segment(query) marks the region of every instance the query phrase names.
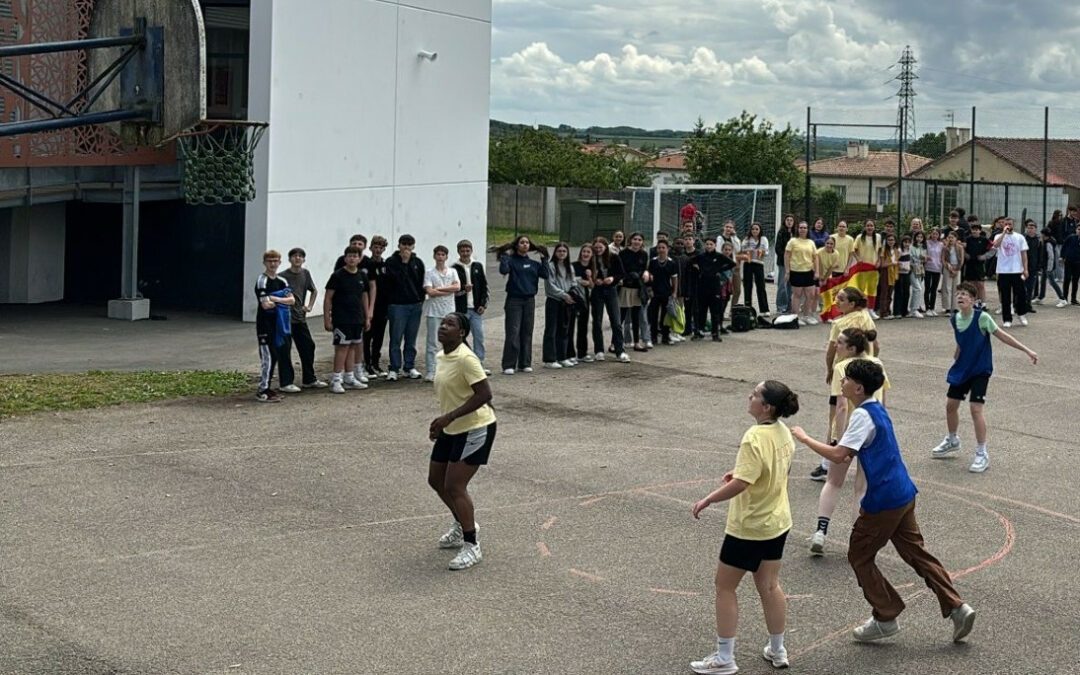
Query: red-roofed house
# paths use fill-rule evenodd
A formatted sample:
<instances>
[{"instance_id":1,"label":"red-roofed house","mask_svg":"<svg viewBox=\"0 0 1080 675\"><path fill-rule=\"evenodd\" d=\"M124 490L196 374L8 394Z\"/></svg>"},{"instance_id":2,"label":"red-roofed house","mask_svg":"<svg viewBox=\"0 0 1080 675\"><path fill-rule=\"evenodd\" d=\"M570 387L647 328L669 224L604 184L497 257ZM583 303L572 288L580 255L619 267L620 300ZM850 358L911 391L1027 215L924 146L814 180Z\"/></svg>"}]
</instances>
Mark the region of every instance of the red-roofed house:
<instances>
[{"instance_id":1,"label":"red-roofed house","mask_svg":"<svg viewBox=\"0 0 1080 675\"><path fill-rule=\"evenodd\" d=\"M646 167L654 172L653 185L685 183L689 181L689 174L687 166L687 157L685 151L677 151L664 154L646 163Z\"/></svg>"},{"instance_id":2,"label":"red-roofed house","mask_svg":"<svg viewBox=\"0 0 1080 675\"><path fill-rule=\"evenodd\" d=\"M867 142L849 141L846 155L813 161L810 165L811 186L833 190L840 193L845 203L870 206L890 204L894 198L892 187L898 175L900 156L897 151L870 151ZM903 173L905 177L929 163L931 159L909 153L904 153ZM797 161L796 166L805 172L805 161Z\"/></svg>"}]
</instances>

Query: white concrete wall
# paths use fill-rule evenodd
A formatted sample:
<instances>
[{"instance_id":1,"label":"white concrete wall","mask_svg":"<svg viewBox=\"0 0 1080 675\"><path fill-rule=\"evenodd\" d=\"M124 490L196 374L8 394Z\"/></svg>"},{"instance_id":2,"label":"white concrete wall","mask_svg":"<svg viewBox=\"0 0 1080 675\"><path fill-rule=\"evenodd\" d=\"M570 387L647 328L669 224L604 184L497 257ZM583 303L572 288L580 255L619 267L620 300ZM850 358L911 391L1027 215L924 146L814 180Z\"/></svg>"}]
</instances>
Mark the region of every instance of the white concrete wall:
<instances>
[{"instance_id":1,"label":"white concrete wall","mask_svg":"<svg viewBox=\"0 0 1080 675\"><path fill-rule=\"evenodd\" d=\"M270 120L271 127L258 152L258 198L247 207L244 314L247 321L254 317L255 303L251 288L261 268L261 251L272 247L284 253L293 246L305 247L313 276L321 288L352 233L383 234L395 249L397 236L407 232L417 238L417 253L429 263L435 244L453 245L461 238L470 238L479 251L486 246L491 0L320 0L315 12L309 0L265 0L251 4L250 118ZM420 49L438 53L434 61L417 58Z\"/></svg>"},{"instance_id":2,"label":"white concrete wall","mask_svg":"<svg viewBox=\"0 0 1080 675\"><path fill-rule=\"evenodd\" d=\"M66 226L66 206L62 203L6 209L0 224L0 303L32 304L63 300Z\"/></svg>"}]
</instances>

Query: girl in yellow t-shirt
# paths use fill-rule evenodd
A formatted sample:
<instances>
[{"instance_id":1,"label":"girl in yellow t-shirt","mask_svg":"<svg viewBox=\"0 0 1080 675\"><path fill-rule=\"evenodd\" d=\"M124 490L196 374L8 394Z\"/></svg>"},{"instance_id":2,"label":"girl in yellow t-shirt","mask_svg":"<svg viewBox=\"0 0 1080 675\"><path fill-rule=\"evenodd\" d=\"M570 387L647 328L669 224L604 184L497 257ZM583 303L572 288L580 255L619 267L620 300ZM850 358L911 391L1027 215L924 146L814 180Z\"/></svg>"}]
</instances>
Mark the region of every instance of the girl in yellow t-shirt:
<instances>
[{"instance_id":1,"label":"girl in yellow t-shirt","mask_svg":"<svg viewBox=\"0 0 1080 675\"><path fill-rule=\"evenodd\" d=\"M865 263L873 266L875 270L862 272L868 276L864 287L870 289L877 289L879 282L879 274L877 268L881 243L880 236L875 233L875 220L867 219L864 224L862 232L854 238L854 242L851 254L850 265ZM871 315L874 319L880 318L874 308L879 305L876 298L872 298L869 307Z\"/></svg>"},{"instance_id":2,"label":"girl in yellow t-shirt","mask_svg":"<svg viewBox=\"0 0 1080 675\"><path fill-rule=\"evenodd\" d=\"M465 342L471 328L467 315L453 311L442 319L436 333L443 350L438 353L434 387L441 413L429 426L429 437L434 443L430 459L428 482L447 506L454 518L453 526L438 540L439 547L445 549L459 548L459 553L449 562L449 570L463 570L482 561L482 553L477 539L478 527L474 519L474 504L466 488L481 466L487 464L496 433L496 419L491 405L492 392L480 361Z\"/></svg>"},{"instance_id":3,"label":"girl in yellow t-shirt","mask_svg":"<svg viewBox=\"0 0 1080 675\"><path fill-rule=\"evenodd\" d=\"M815 262L817 269L819 284L823 286L830 279L834 277L842 276L841 261L840 254L836 248L836 240L831 237L825 243L825 245L817 250L815 256Z\"/></svg>"},{"instance_id":4,"label":"girl in yellow t-shirt","mask_svg":"<svg viewBox=\"0 0 1080 675\"><path fill-rule=\"evenodd\" d=\"M690 666L696 672L735 672L734 646L738 611L736 590L746 572L751 571L761 600L770 638L763 655L776 667L787 667L788 661L783 642L786 618L786 600L779 582L782 554L791 523L787 484L794 441L788 428L780 419L796 414L799 409L798 396L782 383L770 380L758 384L749 395L748 412L757 422L743 436L733 470L723 476L723 485L693 505L692 514L696 520L702 511L712 504L730 500L724 539L715 576L716 596L716 651Z\"/></svg>"},{"instance_id":5,"label":"girl in yellow t-shirt","mask_svg":"<svg viewBox=\"0 0 1080 675\"><path fill-rule=\"evenodd\" d=\"M837 340L837 356L840 360L835 365L831 384L833 395L838 397L837 406L830 433L831 438L842 438L846 429L851 406L849 402L841 396L841 383L845 376L847 366L857 360L870 360L882 366L881 360L871 355L870 346L877 338L876 330L864 330L857 328L845 328ZM829 523L834 511L850 465L846 462L841 464L831 463L828 469L828 475L819 497L817 529L811 538L810 551L816 555L823 555ZM859 465L856 470L855 499L856 516L862 496L866 490L865 478ZM873 398L885 405L885 391L891 388L886 374L883 386L875 392Z\"/></svg>"}]
</instances>

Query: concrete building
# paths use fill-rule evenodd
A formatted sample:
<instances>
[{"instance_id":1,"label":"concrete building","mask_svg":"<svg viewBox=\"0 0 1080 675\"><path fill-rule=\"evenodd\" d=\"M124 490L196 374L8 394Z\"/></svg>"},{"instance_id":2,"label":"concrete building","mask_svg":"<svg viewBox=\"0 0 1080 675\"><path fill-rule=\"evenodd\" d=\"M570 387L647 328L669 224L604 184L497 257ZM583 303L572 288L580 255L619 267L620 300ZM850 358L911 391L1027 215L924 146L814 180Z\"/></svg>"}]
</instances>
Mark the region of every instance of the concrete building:
<instances>
[{"instance_id":1,"label":"concrete building","mask_svg":"<svg viewBox=\"0 0 1080 675\"><path fill-rule=\"evenodd\" d=\"M687 157L686 152L681 150L663 154L645 164L648 169L654 172L653 185L687 183L689 182L689 171L687 165Z\"/></svg>"},{"instance_id":2,"label":"concrete building","mask_svg":"<svg viewBox=\"0 0 1080 675\"><path fill-rule=\"evenodd\" d=\"M895 201L895 195L892 187L901 168L899 153L894 151L871 151L867 142L849 140L846 155L812 161L810 167L812 187L834 190L840 194L844 203L854 205L864 205L870 208L887 205ZM902 171L905 176L928 163L930 159L909 153L904 153ZM805 172L805 160L798 160L797 167Z\"/></svg>"},{"instance_id":3,"label":"concrete building","mask_svg":"<svg viewBox=\"0 0 1080 675\"><path fill-rule=\"evenodd\" d=\"M252 290L265 248L305 247L315 281L321 286L352 233L383 234L394 244L405 231L417 237L417 254L430 261L432 247L468 238L484 251L486 236L491 0L202 0L207 36L208 117L267 120L271 126L256 155L257 199L246 205L198 208L182 202L175 148L131 154L102 130L4 141L0 150L0 303L75 301L102 304L119 293L123 164L143 164L138 286L157 308L195 309L252 319L255 306ZM0 35L10 42L35 42L86 37L78 16L89 13L94 0L0 0ZM75 85L75 69L55 68L48 74L59 97ZM21 104L2 93L5 112Z\"/></svg>"}]
</instances>

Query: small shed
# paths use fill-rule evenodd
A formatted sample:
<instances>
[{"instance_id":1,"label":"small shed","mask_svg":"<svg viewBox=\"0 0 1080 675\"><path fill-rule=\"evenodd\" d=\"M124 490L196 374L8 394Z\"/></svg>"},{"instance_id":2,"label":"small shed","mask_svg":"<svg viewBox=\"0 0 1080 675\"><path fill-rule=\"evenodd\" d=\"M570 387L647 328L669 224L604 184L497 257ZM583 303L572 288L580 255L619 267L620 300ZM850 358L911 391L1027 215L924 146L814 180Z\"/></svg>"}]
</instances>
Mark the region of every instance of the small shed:
<instances>
[{"instance_id":1,"label":"small shed","mask_svg":"<svg viewBox=\"0 0 1080 675\"><path fill-rule=\"evenodd\" d=\"M573 244L579 244L590 240L597 236L604 236L610 240L612 234L623 228L624 222L626 201L612 199L565 199L560 201L560 223L559 232L560 240Z\"/></svg>"}]
</instances>

